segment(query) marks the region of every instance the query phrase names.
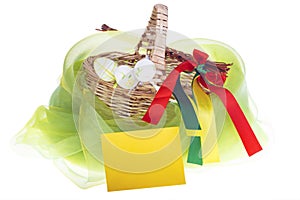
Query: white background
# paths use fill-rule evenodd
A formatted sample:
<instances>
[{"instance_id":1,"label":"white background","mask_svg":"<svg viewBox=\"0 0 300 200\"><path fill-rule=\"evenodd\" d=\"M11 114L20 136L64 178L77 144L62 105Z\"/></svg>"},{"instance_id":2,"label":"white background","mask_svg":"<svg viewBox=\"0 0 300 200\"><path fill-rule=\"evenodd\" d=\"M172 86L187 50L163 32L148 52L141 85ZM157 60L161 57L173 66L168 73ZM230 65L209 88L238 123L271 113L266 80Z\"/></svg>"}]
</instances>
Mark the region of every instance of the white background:
<instances>
[{"instance_id":1,"label":"white background","mask_svg":"<svg viewBox=\"0 0 300 200\"><path fill-rule=\"evenodd\" d=\"M163 0L159 1L169 6L169 28L188 36L214 39L227 43L238 51L246 63L248 87L259 110L258 118L266 125L271 142L264 151L253 157L236 164L232 163L213 167L203 167L197 170L186 171L187 185L107 193L105 184L86 190L80 189L61 174L50 161L41 157L33 151L21 153L14 150L11 144L12 137L19 131L31 116L38 105L46 105L52 92L58 84L64 57L70 47L82 38L94 33L94 29L104 22L123 31L146 27L153 5L158 2L153 0L141 1L126 0L121 1L111 0L106 1L96 0L74 1L55 0L49 1L27 0L0 1L0 54L1 58L0 85L1 89L0 118L0 199L90 199L158 199L175 200L191 198L204 199L254 199L291 200L300 199L299 144L300 140L299 115L299 88L300 64L299 60L300 34L299 28L300 8L298 1L256 0L247 1L233 0L179 1Z\"/></svg>"}]
</instances>

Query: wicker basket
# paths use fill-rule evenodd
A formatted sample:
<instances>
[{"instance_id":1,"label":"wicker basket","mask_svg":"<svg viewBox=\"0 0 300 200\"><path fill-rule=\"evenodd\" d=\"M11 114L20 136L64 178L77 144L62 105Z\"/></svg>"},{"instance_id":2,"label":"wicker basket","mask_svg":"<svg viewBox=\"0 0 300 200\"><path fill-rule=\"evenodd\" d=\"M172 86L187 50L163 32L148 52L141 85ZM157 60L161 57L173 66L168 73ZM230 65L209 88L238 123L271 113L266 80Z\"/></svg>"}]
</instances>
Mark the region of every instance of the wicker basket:
<instances>
[{"instance_id":1,"label":"wicker basket","mask_svg":"<svg viewBox=\"0 0 300 200\"><path fill-rule=\"evenodd\" d=\"M168 10L166 6L159 4L154 6L154 8L147 27L135 49L135 54L130 54L119 52L110 52L89 57L83 62L83 67L87 74L86 78L89 89L93 91L97 97L107 105L118 115L124 117L140 117L145 113L152 101L157 91L156 90L162 83L170 72L175 67L180 63L188 59L191 59L191 55L166 47ZM154 84L147 82L140 83L132 90L127 90L118 86L115 87L115 81L105 81L100 79L96 73L93 66L95 60L100 57L105 57L115 61L119 65L125 64L133 67L137 61L138 61L147 55L151 61L155 63L156 69L156 73L153 80ZM191 95L191 90L190 86L194 75L194 73L190 74L183 73L181 77L182 86L188 95ZM144 55L140 52L147 52Z\"/></svg>"}]
</instances>

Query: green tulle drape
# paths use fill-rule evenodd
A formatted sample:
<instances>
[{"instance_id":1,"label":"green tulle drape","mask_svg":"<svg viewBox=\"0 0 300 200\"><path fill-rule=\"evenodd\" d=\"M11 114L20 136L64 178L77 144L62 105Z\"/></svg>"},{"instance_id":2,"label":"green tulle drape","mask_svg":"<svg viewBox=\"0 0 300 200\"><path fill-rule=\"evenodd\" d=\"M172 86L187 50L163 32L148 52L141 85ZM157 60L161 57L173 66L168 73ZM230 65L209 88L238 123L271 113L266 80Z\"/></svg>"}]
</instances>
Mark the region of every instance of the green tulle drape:
<instances>
[{"instance_id":1,"label":"green tulle drape","mask_svg":"<svg viewBox=\"0 0 300 200\"><path fill-rule=\"evenodd\" d=\"M106 42L110 39L116 37L122 38L122 33L118 31L113 32L102 32L86 38L76 44L68 53L64 62L63 75L60 84L52 95L48 106L42 106L38 107L33 116L17 136L17 142L31 145L47 158L53 159L62 172L80 187L84 188L103 183L105 179L104 167L101 158L101 143L99 135L104 133L121 131L150 127L139 119L127 119L116 117L111 110L104 103L99 100L88 90L84 88L84 73L81 69L82 63L87 57L96 53L108 51L104 48L99 50L100 45ZM204 39L194 39L176 41L168 45L182 51L191 52L195 48L200 48L210 55L210 59L221 62L234 63L229 73L229 77L225 85L235 96L242 108L257 136L262 144L266 142L266 137L256 120L249 106L249 97L244 77L244 73L243 62L237 53L232 49L226 45L215 41ZM244 148L236 131L222 104L215 95L211 95L211 98L214 103L214 107L218 129L218 144L221 161L226 161L241 157L246 155ZM180 126L183 153L185 153L189 143L189 137L185 136L185 132L181 117L180 111L176 102L171 102L167 108L167 113L160 126L168 127L175 126ZM138 38L129 42L133 47ZM138 126L130 126L130 124L138 124ZM191 40L194 45L189 45ZM124 41L128 41L125 36Z\"/></svg>"}]
</instances>

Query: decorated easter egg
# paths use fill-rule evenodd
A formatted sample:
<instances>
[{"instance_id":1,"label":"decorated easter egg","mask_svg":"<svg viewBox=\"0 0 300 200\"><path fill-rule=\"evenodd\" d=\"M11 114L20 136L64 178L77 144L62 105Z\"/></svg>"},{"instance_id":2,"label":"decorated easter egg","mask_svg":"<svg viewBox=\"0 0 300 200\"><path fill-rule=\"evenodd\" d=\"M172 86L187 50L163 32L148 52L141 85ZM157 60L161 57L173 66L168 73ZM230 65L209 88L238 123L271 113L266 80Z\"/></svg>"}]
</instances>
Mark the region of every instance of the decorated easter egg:
<instances>
[{"instance_id":1,"label":"decorated easter egg","mask_svg":"<svg viewBox=\"0 0 300 200\"><path fill-rule=\"evenodd\" d=\"M138 83L139 81L134 75L134 70L130 67L126 65L122 65L118 67L117 67L114 72L114 75L116 79L117 84L121 87L125 89L131 89L135 87Z\"/></svg>"},{"instance_id":2,"label":"decorated easter egg","mask_svg":"<svg viewBox=\"0 0 300 200\"><path fill-rule=\"evenodd\" d=\"M113 81L115 78L113 73L116 67L116 66L115 62L109 59L104 57L99 57L101 58L97 58L94 62L94 68L96 73L99 77L101 79L105 81Z\"/></svg>"},{"instance_id":3,"label":"decorated easter egg","mask_svg":"<svg viewBox=\"0 0 300 200\"><path fill-rule=\"evenodd\" d=\"M134 68L134 75L139 81L146 82L152 80L156 72L155 64L150 60L147 57L142 59L137 62Z\"/></svg>"}]
</instances>

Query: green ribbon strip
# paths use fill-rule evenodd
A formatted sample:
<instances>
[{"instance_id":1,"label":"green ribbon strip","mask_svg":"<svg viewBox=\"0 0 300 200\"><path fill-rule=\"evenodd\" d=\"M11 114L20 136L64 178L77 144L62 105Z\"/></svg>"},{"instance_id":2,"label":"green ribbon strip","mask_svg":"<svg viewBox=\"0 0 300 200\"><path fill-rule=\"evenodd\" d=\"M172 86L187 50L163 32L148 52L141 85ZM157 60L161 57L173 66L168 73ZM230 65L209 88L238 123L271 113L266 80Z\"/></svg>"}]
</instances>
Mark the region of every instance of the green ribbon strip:
<instances>
[{"instance_id":1,"label":"green ribbon strip","mask_svg":"<svg viewBox=\"0 0 300 200\"><path fill-rule=\"evenodd\" d=\"M199 136L193 136L192 138L191 136L191 141L188 154L187 162L189 163L201 165L203 164L202 153L201 141L201 137Z\"/></svg>"},{"instance_id":2,"label":"green ribbon strip","mask_svg":"<svg viewBox=\"0 0 300 200\"><path fill-rule=\"evenodd\" d=\"M181 111L182 116L186 129L191 130L201 130L201 127L198 121L198 118L192 105L190 101L186 95L181 85L180 81L180 77L179 77L176 82L175 88L174 89L173 94L177 101Z\"/></svg>"},{"instance_id":3,"label":"green ribbon strip","mask_svg":"<svg viewBox=\"0 0 300 200\"><path fill-rule=\"evenodd\" d=\"M174 87L173 93L178 103L186 129L191 130L201 130L201 127L199 123L198 118L192 105L190 101L186 95L181 85L180 81L180 77L179 77L176 82L175 89ZM188 158L187 162L190 163L202 165L202 157L201 142L201 138L199 137L192 137L190 147L189 146Z\"/></svg>"}]
</instances>

